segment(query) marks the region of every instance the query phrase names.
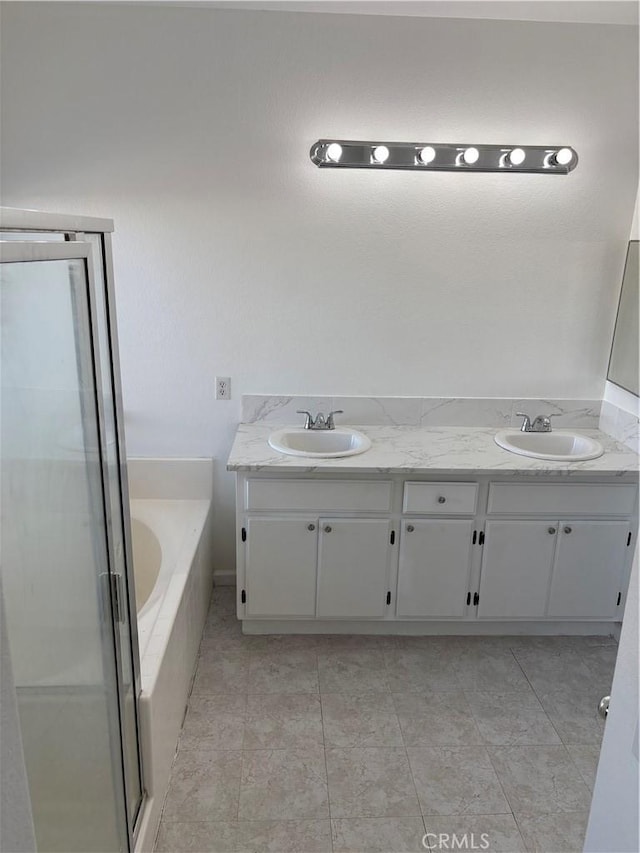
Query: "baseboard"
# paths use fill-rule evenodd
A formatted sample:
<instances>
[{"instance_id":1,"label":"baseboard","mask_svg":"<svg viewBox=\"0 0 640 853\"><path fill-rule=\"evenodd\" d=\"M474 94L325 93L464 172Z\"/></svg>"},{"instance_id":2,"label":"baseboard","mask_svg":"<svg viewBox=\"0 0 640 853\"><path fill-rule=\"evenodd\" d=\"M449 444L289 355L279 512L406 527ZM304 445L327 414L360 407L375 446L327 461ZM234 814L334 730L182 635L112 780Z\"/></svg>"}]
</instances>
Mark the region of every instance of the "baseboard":
<instances>
[{"instance_id":1,"label":"baseboard","mask_svg":"<svg viewBox=\"0 0 640 853\"><path fill-rule=\"evenodd\" d=\"M619 623L599 621L517 621L491 622L466 620L462 621L383 621L379 622L326 620L270 620L246 619L242 621L242 632L247 635L260 634L349 634L415 636L442 635L547 636L616 636Z\"/></svg>"}]
</instances>

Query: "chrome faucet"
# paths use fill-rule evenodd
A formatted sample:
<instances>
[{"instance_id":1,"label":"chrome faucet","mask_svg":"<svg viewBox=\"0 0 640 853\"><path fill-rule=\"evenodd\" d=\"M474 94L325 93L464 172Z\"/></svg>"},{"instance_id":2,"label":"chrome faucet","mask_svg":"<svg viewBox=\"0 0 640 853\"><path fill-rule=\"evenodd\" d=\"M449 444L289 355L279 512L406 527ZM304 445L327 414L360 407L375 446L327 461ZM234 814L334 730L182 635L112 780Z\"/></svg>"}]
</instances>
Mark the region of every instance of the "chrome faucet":
<instances>
[{"instance_id":1,"label":"chrome faucet","mask_svg":"<svg viewBox=\"0 0 640 853\"><path fill-rule=\"evenodd\" d=\"M334 415L343 413L343 410L335 410L329 413L329 414L326 418L322 412L318 413L315 418L307 410L297 410L297 414L305 414L305 420L304 429L313 430L335 430Z\"/></svg>"},{"instance_id":2,"label":"chrome faucet","mask_svg":"<svg viewBox=\"0 0 640 853\"><path fill-rule=\"evenodd\" d=\"M515 414L518 418L523 416L524 420L521 426L521 431L526 432L530 432L547 433L552 431L551 422L551 418L559 415L559 413L555 413L547 415L537 415L532 422L528 414L520 412Z\"/></svg>"}]
</instances>

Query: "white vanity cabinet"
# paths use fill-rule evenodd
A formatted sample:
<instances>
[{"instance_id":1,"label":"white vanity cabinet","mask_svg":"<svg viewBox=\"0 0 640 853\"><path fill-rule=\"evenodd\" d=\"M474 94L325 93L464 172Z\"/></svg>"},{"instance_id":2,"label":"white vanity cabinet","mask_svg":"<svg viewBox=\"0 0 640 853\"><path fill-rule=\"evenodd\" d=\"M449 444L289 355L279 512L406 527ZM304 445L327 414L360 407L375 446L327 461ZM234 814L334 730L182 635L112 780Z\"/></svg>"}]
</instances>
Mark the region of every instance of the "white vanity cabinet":
<instances>
[{"instance_id":1,"label":"white vanity cabinet","mask_svg":"<svg viewBox=\"0 0 640 853\"><path fill-rule=\"evenodd\" d=\"M623 600L633 523L631 518L636 504L636 486L631 484L606 484L490 483L488 505L489 518L485 527L477 615L479 619L559 619L612 620L618 615ZM618 520L605 516L627 516Z\"/></svg>"},{"instance_id":2,"label":"white vanity cabinet","mask_svg":"<svg viewBox=\"0 0 640 853\"><path fill-rule=\"evenodd\" d=\"M399 617L430 618L463 618L471 602L470 583L473 544L477 541L478 534L475 524L478 489L478 483L408 481L404 483L403 490L401 533L399 557L396 612ZM470 516L466 520L459 516Z\"/></svg>"},{"instance_id":3,"label":"white vanity cabinet","mask_svg":"<svg viewBox=\"0 0 640 853\"><path fill-rule=\"evenodd\" d=\"M548 616L554 618L591 618L610 619L615 616L621 605L623 594L625 560L632 533L628 521L574 521L561 521L558 525L556 549L549 599Z\"/></svg>"},{"instance_id":4,"label":"white vanity cabinet","mask_svg":"<svg viewBox=\"0 0 640 853\"><path fill-rule=\"evenodd\" d=\"M238 474L237 507L238 535L238 615L245 623L245 630L262 632L296 630L421 633L492 632L509 631L553 632L548 623L555 623L558 633L602 631L622 617L637 522L637 484L631 480L566 478L507 476L492 471L466 479L394 474L288 474L264 472Z\"/></svg>"},{"instance_id":5,"label":"white vanity cabinet","mask_svg":"<svg viewBox=\"0 0 640 853\"><path fill-rule=\"evenodd\" d=\"M479 590L478 619L562 618L567 619L613 619L620 606L623 595L624 571L631 532L629 521L579 521L568 519L548 521L516 520L487 522Z\"/></svg>"},{"instance_id":6,"label":"white vanity cabinet","mask_svg":"<svg viewBox=\"0 0 640 853\"><path fill-rule=\"evenodd\" d=\"M318 519L314 516L265 516L247 518L240 534L243 542L245 579L244 596L247 616L259 618L279 617L315 617L317 542Z\"/></svg>"},{"instance_id":7,"label":"white vanity cabinet","mask_svg":"<svg viewBox=\"0 0 640 853\"><path fill-rule=\"evenodd\" d=\"M318 581L316 614L320 618L381 618L386 614L389 603L389 580L391 525L389 519L353 518L349 519L333 518L321 518L320 523L320 533L318 559Z\"/></svg>"},{"instance_id":8,"label":"white vanity cabinet","mask_svg":"<svg viewBox=\"0 0 640 853\"><path fill-rule=\"evenodd\" d=\"M557 522L533 520L509 520L505 521L488 521L485 526L477 615L481 619L545 618L557 529Z\"/></svg>"},{"instance_id":9,"label":"white vanity cabinet","mask_svg":"<svg viewBox=\"0 0 640 853\"><path fill-rule=\"evenodd\" d=\"M245 603L247 616L259 618L281 617L358 618L379 618L385 615L388 606L389 578L390 521L382 519L330 518L304 515L299 517L275 516L249 517L244 528L245 560Z\"/></svg>"},{"instance_id":10,"label":"white vanity cabinet","mask_svg":"<svg viewBox=\"0 0 640 853\"><path fill-rule=\"evenodd\" d=\"M392 548L395 537L390 518L393 484L388 480L309 480L297 478L247 478L238 492L240 531L238 576L243 583L239 598L246 618L380 619L386 615L391 603L390 576Z\"/></svg>"},{"instance_id":11,"label":"white vanity cabinet","mask_svg":"<svg viewBox=\"0 0 640 853\"><path fill-rule=\"evenodd\" d=\"M474 520L444 519L404 519L401 530L396 613L400 617L427 618L464 618L470 601L470 575L474 528Z\"/></svg>"}]
</instances>

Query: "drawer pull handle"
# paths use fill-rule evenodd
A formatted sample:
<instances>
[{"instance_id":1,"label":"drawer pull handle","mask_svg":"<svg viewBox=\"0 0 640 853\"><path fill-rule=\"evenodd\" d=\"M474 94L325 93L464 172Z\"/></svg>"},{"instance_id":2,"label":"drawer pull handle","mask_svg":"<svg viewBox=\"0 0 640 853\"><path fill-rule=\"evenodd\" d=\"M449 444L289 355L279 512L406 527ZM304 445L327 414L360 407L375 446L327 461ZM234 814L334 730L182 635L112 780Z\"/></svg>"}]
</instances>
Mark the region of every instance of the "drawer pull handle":
<instances>
[{"instance_id":1,"label":"drawer pull handle","mask_svg":"<svg viewBox=\"0 0 640 853\"><path fill-rule=\"evenodd\" d=\"M324 532L329 533L332 531L332 527L330 525L326 525L324 528Z\"/></svg>"},{"instance_id":2,"label":"drawer pull handle","mask_svg":"<svg viewBox=\"0 0 640 853\"><path fill-rule=\"evenodd\" d=\"M314 531L315 529L315 524L311 523L310 522L307 529L310 531Z\"/></svg>"},{"instance_id":3,"label":"drawer pull handle","mask_svg":"<svg viewBox=\"0 0 640 853\"><path fill-rule=\"evenodd\" d=\"M569 534L572 532L572 528L569 526L565 526L564 528L564 532L565 534Z\"/></svg>"},{"instance_id":4,"label":"drawer pull handle","mask_svg":"<svg viewBox=\"0 0 640 853\"><path fill-rule=\"evenodd\" d=\"M550 535L554 535L556 532L556 528L552 527L550 527L548 528L548 532Z\"/></svg>"},{"instance_id":5,"label":"drawer pull handle","mask_svg":"<svg viewBox=\"0 0 640 853\"><path fill-rule=\"evenodd\" d=\"M407 532L412 532L415 530L414 525L410 524L408 524L406 528Z\"/></svg>"},{"instance_id":6,"label":"drawer pull handle","mask_svg":"<svg viewBox=\"0 0 640 853\"><path fill-rule=\"evenodd\" d=\"M439 496L438 498L438 502L439 504L443 504L446 502L446 498L443 496Z\"/></svg>"}]
</instances>

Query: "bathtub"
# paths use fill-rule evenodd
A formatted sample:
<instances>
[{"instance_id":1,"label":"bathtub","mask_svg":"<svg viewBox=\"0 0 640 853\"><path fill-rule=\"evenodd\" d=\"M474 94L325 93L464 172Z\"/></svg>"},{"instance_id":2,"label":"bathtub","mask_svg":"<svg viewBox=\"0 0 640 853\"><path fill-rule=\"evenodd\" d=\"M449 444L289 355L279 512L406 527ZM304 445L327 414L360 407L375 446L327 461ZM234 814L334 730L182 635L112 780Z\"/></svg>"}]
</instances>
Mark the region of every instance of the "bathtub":
<instances>
[{"instance_id":1,"label":"bathtub","mask_svg":"<svg viewBox=\"0 0 640 853\"><path fill-rule=\"evenodd\" d=\"M135 851L152 851L153 845L191 684L212 588L212 572L210 523L211 499L192 497L184 498L136 497L136 477L130 475L132 498L130 503L141 676L139 710L143 773L146 796L136 836ZM157 461L169 465L177 460Z\"/></svg>"},{"instance_id":2,"label":"bathtub","mask_svg":"<svg viewBox=\"0 0 640 853\"><path fill-rule=\"evenodd\" d=\"M193 580L190 576L196 554L208 517L211 502L203 500L132 499L130 503L136 595L138 610L138 639L141 664L142 689L151 689L164 653L182 596Z\"/></svg>"}]
</instances>

